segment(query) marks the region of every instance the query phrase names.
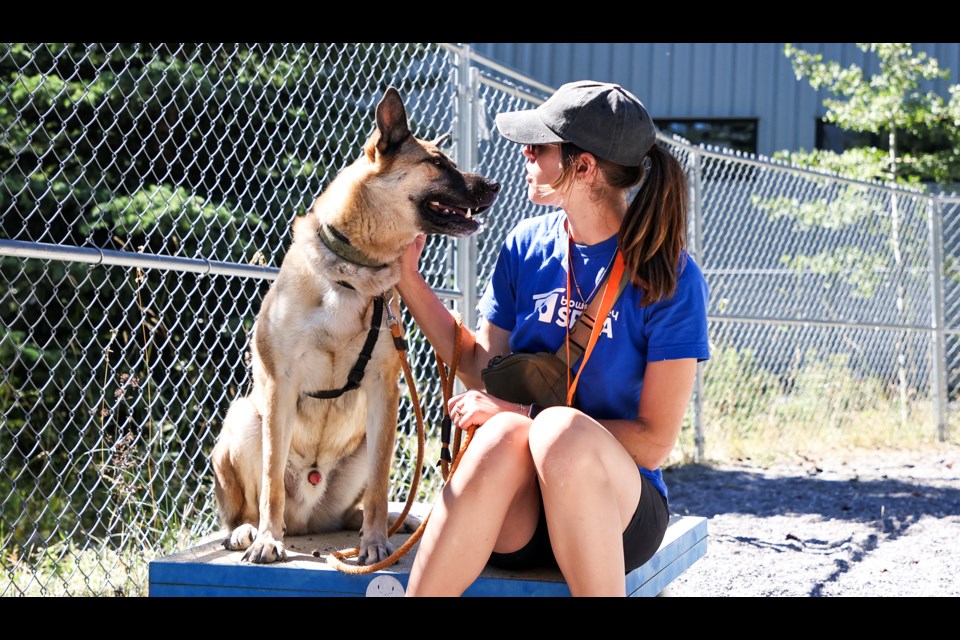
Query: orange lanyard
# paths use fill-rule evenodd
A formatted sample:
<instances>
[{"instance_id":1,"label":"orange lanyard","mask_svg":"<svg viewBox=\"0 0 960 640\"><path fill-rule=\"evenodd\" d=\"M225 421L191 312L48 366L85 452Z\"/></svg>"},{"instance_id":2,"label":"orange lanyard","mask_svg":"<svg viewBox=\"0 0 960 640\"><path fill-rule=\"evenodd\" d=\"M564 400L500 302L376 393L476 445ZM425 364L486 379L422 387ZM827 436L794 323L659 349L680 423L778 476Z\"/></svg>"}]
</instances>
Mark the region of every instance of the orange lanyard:
<instances>
[{"instance_id":1,"label":"orange lanyard","mask_svg":"<svg viewBox=\"0 0 960 640\"><path fill-rule=\"evenodd\" d=\"M567 360L567 394L566 405L571 407L573 398L579 378L604 326L607 317L617 297L618 289L625 267L622 253L618 247L612 268L606 278L599 309L595 318L588 343L584 352L579 369L572 382L570 378L571 372L569 337L570 333L570 312L572 259L569 254L573 240L565 224L568 234L568 265L566 283L566 319L567 323L565 341Z\"/></svg>"}]
</instances>

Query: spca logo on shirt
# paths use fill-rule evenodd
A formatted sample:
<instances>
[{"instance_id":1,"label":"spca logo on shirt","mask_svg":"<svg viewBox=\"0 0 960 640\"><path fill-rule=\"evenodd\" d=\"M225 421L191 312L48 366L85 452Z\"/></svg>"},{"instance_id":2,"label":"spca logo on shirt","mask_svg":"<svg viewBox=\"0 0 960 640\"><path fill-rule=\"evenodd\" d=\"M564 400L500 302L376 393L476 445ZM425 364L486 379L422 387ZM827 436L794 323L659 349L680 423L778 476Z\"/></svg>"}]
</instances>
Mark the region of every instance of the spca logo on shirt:
<instances>
[{"instance_id":1,"label":"spca logo on shirt","mask_svg":"<svg viewBox=\"0 0 960 640\"><path fill-rule=\"evenodd\" d=\"M560 327L567 327L567 298L565 289L559 288L548 292L534 295L533 300L539 322L548 323L554 323ZM586 303L571 298L569 311L570 315L569 326L572 326L587 307ZM607 316L601 333L612 339L613 337L612 323L617 320L619 312L613 309Z\"/></svg>"}]
</instances>

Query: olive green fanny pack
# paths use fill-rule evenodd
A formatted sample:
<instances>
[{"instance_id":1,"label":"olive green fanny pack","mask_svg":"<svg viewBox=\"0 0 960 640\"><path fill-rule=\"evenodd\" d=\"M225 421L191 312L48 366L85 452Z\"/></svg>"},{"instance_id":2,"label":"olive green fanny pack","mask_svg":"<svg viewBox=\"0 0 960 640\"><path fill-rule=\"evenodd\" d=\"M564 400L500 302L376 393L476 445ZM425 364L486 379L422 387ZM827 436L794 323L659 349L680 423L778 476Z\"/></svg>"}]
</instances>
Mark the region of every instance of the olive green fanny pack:
<instances>
[{"instance_id":1,"label":"olive green fanny pack","mask_svg":"<svg viewBox=\"0 0 960 640\"><path fill-rule=\"evenodd\" d=\"M495 397L512 402L524 404L538 404L546 407L566 404L567 388L567 371L566 360L556 354L547 352L531 353L519 352L495 356L481 372L482 378L487 391Z\"/></svg>"},{"instance_id":2,"label":"olive green fanny pack","mask_svg":"<svg viewBox=\"0 0 960 640\"><path fill-rule=\"evenodd\" d=\"M556 352L523 353L519 352L495 356L480 373L487 392L500 399L523 404L538 404L544 407L555 406L576 406L576 382L586 363L586 359L575 377L567 364L567 344L562 344ZM622 256L618 255L610 277L619 277L619 283L615 293L611 290L609 295L605 286L603 296L595 296L591 302L574 324L569 333L569 362L576 364L584 355L589 356L610 311L630 280L623 267ZM573 377L572 389L568 391L567 382Z\"/></svg>"}]
</instances>

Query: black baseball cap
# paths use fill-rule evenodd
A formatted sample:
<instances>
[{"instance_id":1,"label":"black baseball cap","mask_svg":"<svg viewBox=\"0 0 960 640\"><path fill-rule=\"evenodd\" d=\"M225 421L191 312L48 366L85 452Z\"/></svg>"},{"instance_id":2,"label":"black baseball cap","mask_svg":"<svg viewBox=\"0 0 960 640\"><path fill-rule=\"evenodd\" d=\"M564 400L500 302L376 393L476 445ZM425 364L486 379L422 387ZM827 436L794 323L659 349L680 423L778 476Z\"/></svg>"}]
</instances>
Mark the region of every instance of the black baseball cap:
<instances>
[{"instance_id":1,"label":"black baseball cap","mask_svg":"<svg viewBox=\"0 0 960 640\"><path fill-rule=\"evenodd\" d=\"M543 144L570 142L600 158L625 166L638 166L656 141L656 129L642 102L634 95L619 85L586 80L564 84L548 99L535 109L502 113L496 116L496 126L501 135L507 139L522 144Z\"/></svg>"}]
</instances>

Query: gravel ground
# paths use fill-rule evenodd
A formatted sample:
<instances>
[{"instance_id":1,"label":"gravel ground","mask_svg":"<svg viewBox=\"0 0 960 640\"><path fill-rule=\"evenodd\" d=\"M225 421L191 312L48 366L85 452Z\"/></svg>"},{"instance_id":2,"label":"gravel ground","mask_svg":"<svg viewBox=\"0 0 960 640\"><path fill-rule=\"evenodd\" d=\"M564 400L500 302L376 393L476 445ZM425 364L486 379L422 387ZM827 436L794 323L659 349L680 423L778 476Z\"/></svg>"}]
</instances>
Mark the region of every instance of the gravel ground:
<instances>
[{"instance_id":1,"label":"gravel ground","mask_svg":"<svg viewBox=\"0 0 960 640\"><path fill-rule=\"evenodd\" d=\"M753 464L748 459L734 464L683 465L665 470L673 513L708 516L708 554L670 584L667 594L673 596L960 596L960 446L946 444L915 451L847 451L767 465Z\"/></svg>"}]
</instances>

